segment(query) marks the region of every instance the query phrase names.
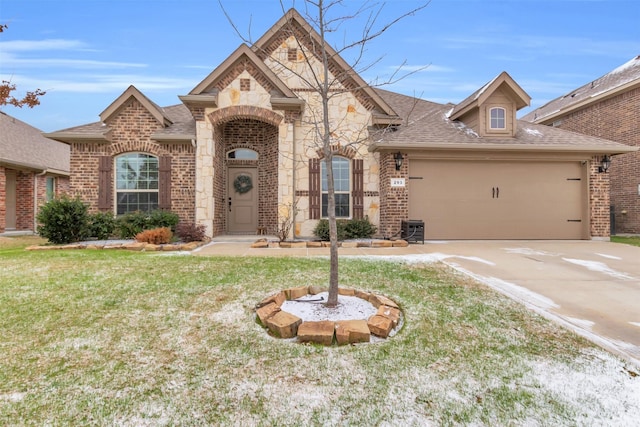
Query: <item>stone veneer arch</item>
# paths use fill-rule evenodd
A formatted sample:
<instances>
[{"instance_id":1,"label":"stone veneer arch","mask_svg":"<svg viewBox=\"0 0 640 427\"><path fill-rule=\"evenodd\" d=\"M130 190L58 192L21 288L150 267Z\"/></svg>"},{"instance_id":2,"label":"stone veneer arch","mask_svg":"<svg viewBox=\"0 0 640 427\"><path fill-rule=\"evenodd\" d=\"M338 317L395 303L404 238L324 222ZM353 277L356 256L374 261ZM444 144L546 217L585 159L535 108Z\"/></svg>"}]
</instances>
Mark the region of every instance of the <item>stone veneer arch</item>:
<instances>
[{"instance_id":1,"label":"stone veneer arch","mask_svg":"<svg viewBox=\"0 0 640 427\"><path fill-rule=\"evenodd\" d=\"M219 109L210 113L208 117L210 121L213 125L219 125L226 122L238 119L254 119L265 122L274 126L278 127L284 119L283 116L270 110L259 107L244 105L239 106L233 106Z\"/></svg>"}]
</instances>

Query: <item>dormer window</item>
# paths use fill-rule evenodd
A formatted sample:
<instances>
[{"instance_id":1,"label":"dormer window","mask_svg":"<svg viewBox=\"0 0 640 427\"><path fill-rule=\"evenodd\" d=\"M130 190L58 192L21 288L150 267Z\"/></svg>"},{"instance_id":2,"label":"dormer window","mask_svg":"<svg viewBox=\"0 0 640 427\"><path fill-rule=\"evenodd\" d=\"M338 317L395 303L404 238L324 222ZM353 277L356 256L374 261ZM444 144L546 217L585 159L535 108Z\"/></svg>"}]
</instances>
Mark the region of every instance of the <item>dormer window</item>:
<instances>
[{"instance_id":1,"label":"dormer window","mask_svg":"<svg viewBox=\"0 0 640 427\"><path fill-rule=\"evenodd\" d=\"M501 107L495 107L490 109L490 129L495 130L502 130L506 129L506 110Z\"/></svg>"}]
</instances>

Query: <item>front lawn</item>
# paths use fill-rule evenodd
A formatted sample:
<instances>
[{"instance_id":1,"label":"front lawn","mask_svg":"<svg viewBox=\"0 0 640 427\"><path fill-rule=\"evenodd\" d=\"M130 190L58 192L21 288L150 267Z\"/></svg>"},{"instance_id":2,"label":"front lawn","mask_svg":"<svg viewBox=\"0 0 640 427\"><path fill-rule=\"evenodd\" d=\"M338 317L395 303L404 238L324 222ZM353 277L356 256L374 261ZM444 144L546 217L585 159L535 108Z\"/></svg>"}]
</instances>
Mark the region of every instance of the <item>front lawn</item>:
<instances>
[{"instance_id":1,"label":"front lawn","mask_svg":"<svg viewBox=\"0 0 640 427\"><path fill-rule=\"evenodd\" d=\"M387 295L401 304L407 320L401 333L383 343L327 348L271 338L253 320L253 305L263 298L289 286L326 284L328 261L323 259L270 258L213 258L117 251L70 250L25 252L12 247L0 251L0 425L198 425L514 425L633 425L640 417L640 379L638 370L571 333L531 313L510 300L439 265L410 266L399 263L351 259L341 260L341 284Z\"/></svg>"},{"instance_id":2,"label":"front lawn","mask_svg":"<svg viewBox=\"0 0 640 427\"><path fill-rule=\"evenodd\" d=\"M640 246L640 236L614 236L616 235L610 237L612 242L621 243L637 246Z\"/></svg>"}]
</instances>

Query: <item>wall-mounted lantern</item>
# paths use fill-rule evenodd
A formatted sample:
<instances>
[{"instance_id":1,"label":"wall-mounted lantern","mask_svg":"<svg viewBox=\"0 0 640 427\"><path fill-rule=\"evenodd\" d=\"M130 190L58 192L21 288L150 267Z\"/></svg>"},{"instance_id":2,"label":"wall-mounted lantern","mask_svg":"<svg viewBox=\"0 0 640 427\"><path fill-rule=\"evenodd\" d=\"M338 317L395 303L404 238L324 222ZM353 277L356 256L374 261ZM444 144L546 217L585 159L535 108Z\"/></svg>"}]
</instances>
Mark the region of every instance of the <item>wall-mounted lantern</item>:
<instances>
[{"instance_id":1,"label":"wall-mounted lantern","mask_svg":"<svg viewBox=\"0 0 640 427\"><path fill-rule=\"evenodd\" d=\"M611 159L608 155L604 155L604 156L601 161L601 163L598 169L599 174L600 173L607 173L608 170L611 164Z\"/></svg>"},{"instance_id":2,"label":"wall-mounted lantern","mask_svg":"<svg viewBox=\"0 0 640 427\"><path fill-rule=\"evenodd\" d=\"M395 168L396 171L399 171L401 169L403 162L403 156L401 152L398 152L394 154Z\"/></svg>"}]
</instances>

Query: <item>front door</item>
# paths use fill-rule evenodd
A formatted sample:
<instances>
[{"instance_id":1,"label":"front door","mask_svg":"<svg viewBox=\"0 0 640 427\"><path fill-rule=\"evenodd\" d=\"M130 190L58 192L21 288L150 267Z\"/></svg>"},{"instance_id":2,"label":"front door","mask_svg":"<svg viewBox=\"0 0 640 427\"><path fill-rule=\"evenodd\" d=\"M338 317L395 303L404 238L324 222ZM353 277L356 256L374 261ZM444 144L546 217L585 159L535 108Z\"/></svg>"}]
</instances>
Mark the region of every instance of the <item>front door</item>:
<instances>
[{"instance_id":1,"label":"front door","mask_svg":"<svg viewBox=\"0 0 640 427\"><path fill-rule=\"evenodd\" d=\"M16 228L16 172L13 170L5 170L6 184L6 209L5 228L8 230L12 230Z\"/></svg>"},{"instance_id":2,"label":"front door","mask_svg":"<svg viewBox=\"0 0 640 427\"><path fill-rule=\"evenodd\" d=\"M257 217L258 219L258 191L257 168L243 167L229 167L228 171L227 212L227 228L229 233L237 233L242 234L255 233L258 225Z\"/></svg>"}]
</instances>

